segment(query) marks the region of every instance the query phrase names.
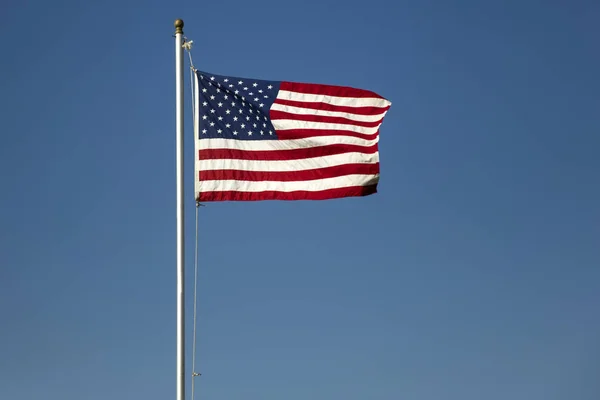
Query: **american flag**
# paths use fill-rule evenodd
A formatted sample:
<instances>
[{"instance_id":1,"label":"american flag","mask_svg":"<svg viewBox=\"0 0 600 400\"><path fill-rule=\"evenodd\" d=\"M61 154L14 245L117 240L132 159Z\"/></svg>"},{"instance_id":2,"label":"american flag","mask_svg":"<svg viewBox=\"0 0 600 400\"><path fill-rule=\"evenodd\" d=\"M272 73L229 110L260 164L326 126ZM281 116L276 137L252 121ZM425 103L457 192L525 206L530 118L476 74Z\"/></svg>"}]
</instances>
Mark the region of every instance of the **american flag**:
<instances>
[{"instance_id":1,"label":"american flag","mask_svg":"<svg viewBox=\"0 0 600 400\"><path fill-rule=\"evenodd\" d=\"M339 86L253 79L217 75L195 70L195 180L196 201L308 200L320 200L354 196L364 196L376 193L379 180L379 155L378 151L379 127L392 103L374 92L361 89Z\"/></svg>"}]
</instances>

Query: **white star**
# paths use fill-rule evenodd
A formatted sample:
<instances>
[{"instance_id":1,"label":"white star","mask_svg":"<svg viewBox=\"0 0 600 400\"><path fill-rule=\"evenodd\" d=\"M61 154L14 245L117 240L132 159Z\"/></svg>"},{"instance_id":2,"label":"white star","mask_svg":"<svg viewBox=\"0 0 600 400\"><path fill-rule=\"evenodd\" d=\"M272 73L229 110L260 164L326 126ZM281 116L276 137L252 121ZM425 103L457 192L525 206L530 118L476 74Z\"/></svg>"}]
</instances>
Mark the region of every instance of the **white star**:
<instances>
[{"instance_id":1,"label":"white star","mask_svg":"<svg viewBox=\"0 0 600 400\"><path fill-rule=\"evenodd\" d=\"M264 98L268 98L269 96L268 95L264 95Z\"/></svg>"},{"instance_id":2,"label":"white star","mask_svg":"<svg viewBox=\"0 0 600 400\"><path fill-rule=\"evenodd\" d=\"M215 110L213 109L212 108L210 112L212 113L215 113Z\"/></svg>"},{"instance_id":3,"label":"white star","mask_svg":"<svg viewBox=\"0 0 600 400\"><path fill-rule=\"evenodd\" d=\"M252 131L248 131L248 135L251 136L252 135Z\"/></svg>"},{"instance_id":4,"label":"white star","mask_svg":"<svg viewBox=\"0 0 600 400\"><path fill-rule=\"evenodd\" d=\"M239 134L238 133L238 132L234 130L233 133L235 135Z\"/></svg>"},{"instance_id":5,"label":"white star","mask_svg":"<svg viewBox=\"0 0 600 400\"><path fill-rule=\"evenodd\" d=\"M221 90L218 88L216 89L217 93L220 93Z\"/></svg>"},{"instance_id":6,"label":"white star","mask_svg":"<svg viewBox=\"0 0 600 400\"><path fill-rule=\"evenodd\" d=\"M272 135L272 131L270 130L268 131L270 135Z\"/></svg>"},{"instance_id":7,"label":"white star","mask_svg":"<svg viewBox=\"0 0 600 400\"><path fill-rule=\"evenodd\" d=\"M261 108L264 107L264 103L260 103L259 105Z\"/></svg>"},{"instance_id":8,"label":"white star","mask_svg":"<svg viewBox=\"0 0 600 400\"><path fill-rule=\"evenodd\" d=\"M263 123L263 127L267 128L265 127L267 126L266 123Z\"/></svg>"},{"instance_id":9,"label":"white star","mask_svg":"<svg viewBox=\"0 0 600 400\"><path fill-rule=\"evenodd\" d=\"M203 115L202 119L205 120L208 118L206 115Z\"/></svg>"},{"instance_id":10,"label":"white star","mask_svg":"<svg viewBox=\"0 0 600 400\"><path fill-rule=\"evenodd\" d=\"M244 112L243 111L240 107L239 112L240 114Z\"/></svg>"},{"instance_id":11,"label":"white star","mask_svg":"<svg viewBox=\"0 0 600 400\"><path fill-rule=\"evenodd\" d=\"M263 93L263 90L261 89L257 91L260 93Z\"/></svg>"},{"instance_id":12,"label":"white star","mask_svg":"<svg viewBox=\"0 0 600 400\"><path fill-rule=\"evenodd\" d=\"M234 116L233 120L236 121L238 120L238 117L236 116Z\"/></svg>"},{"instance_id":13,"label":"white star","mask_svg":"<svg viewBox=\"0 0 600 400\"><path fill-rule=\"evenodd\" d=\"M207 132L206 128L205 130L204 128L202 131L203 134L206 134Z\"/></svg>"},{"instance_id":14,"label":"white star","mask_svg":"<svg viewBox=\"0 0 600 400\"><path fill-rule=\"evenodd\" d=\"M253 83L253 86L256 87L259 85L257 83Z\"/></svg>"},{"instance_id":15,"label":"white star","mask_svg":"<svg viewBox=\"0 0 600 400\"><path fill-rule=\"evenodd\" d=\"M228 96L226 95L224 95L224 100L227 100L228 98Z\"/></svg>"},{"instance_id":16,"label":"white star","mask_svg":"<svg viewBox=\"0 0 600 400\"><path fill-rule=\"evenodd\" d=\"M214 97L216 96L212 95L210 96L211 100L214 100L216 98Z\"/></svg>"},{"instance_id":17,"label":"white star","mask_svg":"<svg viewBox=\"0 0 600 400\"><path fill-rule=\"evenodd\" d=\"M218 118L219 121L223 120L223 118L224 117L220 116Z\"/></svg>"},{"instance_id":18,"label":"white star","mask_svg":"<svg viewBox=\"0 0 600 400\"><path fill-rule=\"evenodd\" d=\"M257 97L253 100L257 102L259 101L259 98Z\"/></svg>"},{"instance_id":19,"label":"white star","mask_svg":"<svg viewBox=\"0 0 600 400\"><path fill-rule=\"evenodd\" d=\"M212 75L210 79L213 81L215 80L215 77L213 76Z\"/></svg>"},{"instance_id":20,"label":"white star","mask_svg":"<svg viewBox=\"0 0 600 400\"><path fill-rule=\"evenodd\" d=\"M260 130L260 134L263 135L264 135L264 134L263 130Z\"/></svg>"},{"instance_id":21,"label":"white star","mask_svg":"<svg viewBox=\"0 0 600 400\"><path fill-rule=\"evenodd\" d=\"M207 106L208 104L206 101L202 103L204 105L202 106Z\"/></svg>"},{"instance_id":22,"label":"white star","mask_svg":"<svg viewBox=\"0 0 600 400\"><path fill-rule=\"evenodd\" d=\"M231 105L233 107L235 107L235 102L232 102Z\"/></svg>"},{"instance_id":23,"label":"white star","mask_svg":"<svg viewBox=\"0 0 600 400\"><path fill-rule=\"evenodd\" d=\"M239 90L236 90L234 93L237 95L238 93L239 95Z\"/></svg>"},{"instance_id":24,"label":"white star","mask_svg":"<svg viewBox=\"0 0 600 400\"><path fill-rule=\"evenodd\" d=\"M253 92L249 92L248 95L251 96L255 94Z\"/></svg>"},{"instance_id":25,"label":"white star","mask_svg":"<svg viewBox=\"0 0 600 400\"><path fill-rule=\"evenodd\" d=\"M220 107L222 107L223 103L219 102L218 105Z\"/></svg>"},{"instance_id":26,"label":"white star","mask_svg":"<svg viewBox=\"0 0 600 400\"><path fill-rule=\"evenodd\" d=\"M224 82L228 82L229 80L230 79L226 78L225 77Z\"/></svg>"},{"instance_id":27,"label":"white star","mask_svg":"<svg viewBox=\"0 0 600 400\"><path fill-rule=\"evenodd\" d=\"M208 83L209 86L213 86L211 82Z\"/></svg>"},{"instance_id":28,"label":"white star","mask_svg":"<svg viewBox=\"0 0 600 400\"><path fill-rule=\"evenodd\" d=\"M231 88L235 86L232 84L229 85L230 89Z\"/></svg>"},{"instance_id":29,"label":"white star","mask_svg":"<svg viewBox=\"0 0 600 400\"><path fill-rule=\"evenodd\" d=\"M242 123L241 126L242 130L243 129L245 128L245 124Z\"/></svg>"},{"instance_id":30,"label":"white star","mask_svg":"<svg viewBox=\"0 0 600 400\"><path fill-rule=\"evenodd\" d=\"M246 120L249 121L250 119L249 115L248 117L247 115Z\"/></svg>"},{"instance_id":31,"label":"white star","mask_svg":"<svg viewBox=\"0 0 600 400\"><path fill-rule=\"evenodd\" d=\"M242 85L243 83L244 82L240 80L239 82L238 80L238 85Z\"/></svg>"},{"instance_id":32,"label":"white star","mask_svg":"<svg viewBox=\"0 0 600 400\"><path fill-rule=\"evenodd\" d=\"M254 128L257 128L257 124L255 122L253 125Z\"/></svg>"},{"instance_id":33,"label":"white star","mask_svg":"<svg viewBox=\"0 0 600 400\"><path fill-rule=\"evenodd\" d=\"M202 90L203 93L206 93L207 91L206 87L205 89L204 87Z\"/></svg>"},{"instance_id":34,"label":"white star","mask_svg":"<svg viewBox=\"0 0 600 400\"><path fill-rule=\"evenodd\" d=\"M214 122L210 122L210 126L212 127L216 124Z\"/></svg>"},{"instance_id":35,"label":"white star","mask_svg":"<svg viewBox=\"0 0 600 400\"><path fill-rule=\"evenodd\" d=\"M218 128L217 133L221 134L223 132L221 131L223 130L219 129Z\"/></svg>"},{"instance_id":36,"label":"white star","mask_svg":"<svg viewBox=\"0 0 600 400\"><path fill-rule=\"evenodd\" d=\"M248 90L248 87L243 87L243 90Z\"/></svg>"},{"instance_id":37,"label":"white star","mask_svg":"<svg viewBox=\"0 0 600 400\"><path fill-rule=\"evenodd\" d=\"M226 111L226 114L230 114L230 110L228 108Z\"/></svg>"},{"instance_id":38,"label":"white star","mask_svg":"<svg viewBox=\"0 0 600 400\"><path fill-rule=\"evenodd\" d=\"M253 111L250 107L249 112L252 113L253 113Z\"/></svg>"},{"instance_id":39,"label":"white star","mask_svg":"<svg viewBox=\"0 0 600 400\"><path fill-rule=\"evenodd\" d=\"M268 85L268 89L272 89L273 86L272 85Z\"/></svg>"},{"instance_id":40,"label":"white star","mask_svg":"<svg viewBox=\"0 0 600 400\"><path fill-rule=\"evenodd\" d=\"M226 128L230 128L231 125L228 123L226 124Z\"/></svg>"},{"instance_id":41,"label":"white star","mask_svg":"<svg viewBox=\"0 0 600 400\"><path fill-rule=\"evenodd\" d=\"M260 116L258 114L256 117L257 120L260 120Z\"/></svg>"}]
</instances>

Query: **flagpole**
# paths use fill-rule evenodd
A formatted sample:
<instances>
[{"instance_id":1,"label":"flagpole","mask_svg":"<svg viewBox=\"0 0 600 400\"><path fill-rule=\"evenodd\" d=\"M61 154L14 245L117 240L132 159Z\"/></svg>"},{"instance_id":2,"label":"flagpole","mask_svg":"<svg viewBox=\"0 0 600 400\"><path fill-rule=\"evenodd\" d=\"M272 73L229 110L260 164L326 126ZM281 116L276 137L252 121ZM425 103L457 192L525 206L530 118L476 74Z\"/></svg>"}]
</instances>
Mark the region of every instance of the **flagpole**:
<instances>
[{"instance_id":1,"label":"flagpole","mask_svg":"<svg viewBox=\"0 0 600 400\"><path fill-rule=\"evenodd\" d=\"M176 72L176 202L177 240L176 244L177 258L177 370L176 368L177 377L176 400L185 400L185 366L184 341L185 343L184 296L184 167L183 153L184 147L183 137L184 125L184 116L183 103L184 97L183 74L183 31L184 23L182 19L177 19L174 24L175 26L175 50Z\"/></svg>"}]
</instances>

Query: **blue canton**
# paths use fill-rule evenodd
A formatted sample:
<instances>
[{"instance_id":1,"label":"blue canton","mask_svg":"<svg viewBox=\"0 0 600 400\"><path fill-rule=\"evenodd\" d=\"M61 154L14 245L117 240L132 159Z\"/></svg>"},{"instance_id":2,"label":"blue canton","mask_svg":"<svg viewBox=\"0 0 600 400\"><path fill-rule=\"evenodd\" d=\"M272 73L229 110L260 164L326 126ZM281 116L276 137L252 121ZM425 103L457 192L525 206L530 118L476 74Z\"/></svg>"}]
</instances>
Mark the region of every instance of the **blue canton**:
<instances>
[{"instance_id":1,"label":"blue canton","mask_svg":"<svg viewBox=\"0 0 600 400\"><path fill-rule=\"evenodd\" d=\"M221 138L243 140L278 140L269 116L269 111L276 98L281 82L223 76L197 71L199 83L199 138Z\"/></svg>"}]
</instances>

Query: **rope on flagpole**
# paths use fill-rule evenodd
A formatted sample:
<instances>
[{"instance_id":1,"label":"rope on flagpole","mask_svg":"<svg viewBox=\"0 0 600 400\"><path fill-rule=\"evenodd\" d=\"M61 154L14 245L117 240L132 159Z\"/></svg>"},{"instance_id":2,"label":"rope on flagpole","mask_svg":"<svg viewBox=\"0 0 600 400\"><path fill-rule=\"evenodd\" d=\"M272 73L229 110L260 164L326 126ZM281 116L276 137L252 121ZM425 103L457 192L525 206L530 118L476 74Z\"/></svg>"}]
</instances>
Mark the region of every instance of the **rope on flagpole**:
<instances>
[{"instance_id":1,"label":"rope on flagpole","mask_svg":"<svg viewBox=\"0 0 600 400\"><path fill-rule=\"evenodd\" d=\"M191 400L194 400L195 392L195 378L201 375L196 372L196 336L197 322L196 324L197 316L197 304L198 260L198 229L199 209L200 203L196 201L195 216L195 251L194 274L194 299L193 322L193 330L192 361L191 395Z\"/></svg>"},{"instance_id":2,"label":"rope on flagpole","mask_svg":"<svg viewBox=\"0 0 600 400\"><path fill-rule=\"evenodd\" d=\"M192 71L196 71L196 70L193 64L191 53L191 49L193 45L193 40L189 40L188 42L187 38L184 38L183 48L187 51L189 58L190 62L190 66L192 70Z\"/></svg>"},{"instance_id":3,"label":"rope on flagpole","mask_svg":"<svg viewBox=\"0 0 600 400\"><path fill-rule=\"evenodd\" d=\"M198 201L196 201L195 216L195 244L194 267L194 301L193 314L192 357L192 368L191 391L191 400L195 400L195 378L201 375L200 373L196 372L196 359L197 317L197 301L198 267L198 247L199 237L198 230L199 208L202 204ZM183 48L187 51L189 57L191 74L190 75L191 90L192 116L194 126L196 126L195 99L194 74L196 70L193 63L191 52L193 41L184 38Z\"/></svg>"}]
</instances>

